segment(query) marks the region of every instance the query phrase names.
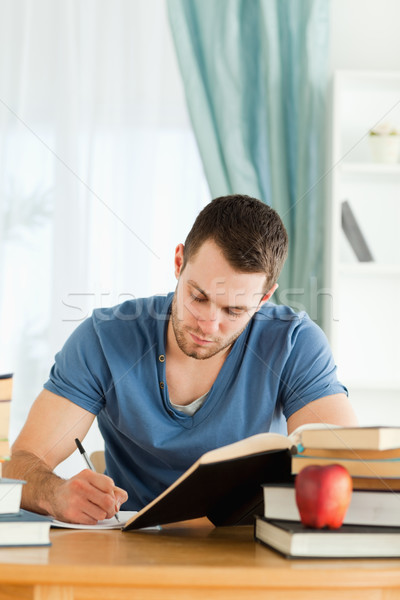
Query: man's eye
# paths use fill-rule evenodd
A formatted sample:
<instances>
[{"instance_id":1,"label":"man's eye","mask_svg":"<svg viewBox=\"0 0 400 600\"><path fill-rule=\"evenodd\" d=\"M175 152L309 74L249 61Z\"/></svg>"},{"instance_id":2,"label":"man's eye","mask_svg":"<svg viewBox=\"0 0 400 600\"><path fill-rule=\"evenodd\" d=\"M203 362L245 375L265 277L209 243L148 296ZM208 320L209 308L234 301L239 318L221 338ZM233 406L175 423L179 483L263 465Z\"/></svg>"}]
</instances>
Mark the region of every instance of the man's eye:
<instances>
[{"instance_id":1,"label":"man's eye","mask_svg":"<svg viewBox=\"0 0 400 600\"><path fill-rule=\"evenodd\" d=\"M206 300L206 298L200 297L193 294L191 294L191 299L196 302L205 302Z\"/></svg>"},{"instance_id":2,"label":"man's eye","mask_svg":"<svg viewBox=\"0 0 400 600\"><path fill-rule=\"evenodd\" d=\"M230 317L231 316L236 317L240 317L243 313L243 311L238 311L233 309L229 309L228 307L227 311Z\"/></svg>"}]
</instances>

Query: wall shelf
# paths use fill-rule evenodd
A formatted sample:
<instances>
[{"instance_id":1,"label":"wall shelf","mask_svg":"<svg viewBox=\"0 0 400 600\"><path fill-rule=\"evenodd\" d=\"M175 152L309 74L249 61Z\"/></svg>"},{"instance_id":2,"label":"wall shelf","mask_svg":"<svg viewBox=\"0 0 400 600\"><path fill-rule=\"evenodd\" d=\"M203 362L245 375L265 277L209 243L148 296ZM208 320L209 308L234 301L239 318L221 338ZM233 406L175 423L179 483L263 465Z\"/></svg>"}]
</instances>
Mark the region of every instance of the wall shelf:
<instances>
[{"instance_id":1,"label":"wall shelf","mask_svg":"<svg viewBox=\"0 0 400 600\"><path fill-rule=\"evenodd\" d=\"M400 72L338 71L334 75L332 106L332 137L330 183L330 208L328 212L329 260L328 268L331 299L328 333L341 379L357 399L357 408L368 413L368 420L375 419L377 423L381 422L385 399L390 399L390 411L397 405L397 414L392 417L400 424L400 314L400 162L389 164L371 162L371 150L369 146L369 130L379 122L388 121L400 130ZM359 262L351 244L342 229L342 204L346 199L374 259L369 262Z\"/></svg>"},{"instance_id":2,"label":"wall shelf","mask_svg":"<svg viewBox=\"0 0 400 600\"><path fill-rule=\"evenodd\" d=\"M339 273L347 277L400 277L400 265L396 264L382 264L375 262L367 262L363 263L355 263L349 264L339 263L338 268Z\"/></svg>"},{"instance_id":3,"label":"wall shelf","mask_svg":"<svg viewBox=\"0 0 400 600\"><path fill-rule=\"evenodd\" d=\"M400 176L400 164L387 164L364 162L347 162L343 161L338 166L343 175L366 175L375 177L376 176L385 176L389 175Z\"/></svg>"}]
</instances>

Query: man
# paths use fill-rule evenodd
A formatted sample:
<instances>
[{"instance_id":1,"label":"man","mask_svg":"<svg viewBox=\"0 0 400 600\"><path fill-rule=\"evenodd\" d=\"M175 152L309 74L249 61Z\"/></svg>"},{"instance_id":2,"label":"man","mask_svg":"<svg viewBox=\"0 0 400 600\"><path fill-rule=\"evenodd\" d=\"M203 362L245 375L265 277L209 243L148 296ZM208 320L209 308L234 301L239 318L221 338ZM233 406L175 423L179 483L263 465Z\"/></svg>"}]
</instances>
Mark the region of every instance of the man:
<instances>
[{"instance_id":1,"label":"man","mask_svg":"<svg viewBox=\"0 0 400 600\"><path fill-rule=\"evenodd\" d=\"M277 213L262 202L246 196L229 196L213 200L198 216L183 246L179 243L175 253L175 273L178 283L174 294L127 302L110 309L98 310L78 327L57 356L48 381L32 407L26 423L12 449L12 459L5 469L7 476L26 479L22 505L28 509L50 514L61 520L90 524L113 515L123 502L126 509L140 509L168 486L202 454L206 451L273 428L285 417L289 433L302 424L309 422L325 422L342 425L355 425L355 417L347 398L346 389L336 380L336 369L324 334L307 316L268 302L277 287L277 280L287 255L287 233ZM63 480L52 473L53 469L75 450L74 438L83 439L96 415L105 443L107 476L84 470L69 480Z\"/></svg>"}]
</instances>

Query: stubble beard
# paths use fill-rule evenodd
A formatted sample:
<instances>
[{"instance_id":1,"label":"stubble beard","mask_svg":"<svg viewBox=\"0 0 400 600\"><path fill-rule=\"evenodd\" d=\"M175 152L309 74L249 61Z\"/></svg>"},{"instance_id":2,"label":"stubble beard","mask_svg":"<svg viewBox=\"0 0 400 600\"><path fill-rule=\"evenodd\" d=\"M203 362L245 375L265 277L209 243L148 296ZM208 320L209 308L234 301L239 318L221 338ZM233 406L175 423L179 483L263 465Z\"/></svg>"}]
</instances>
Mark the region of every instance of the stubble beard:
<instances>
[{"instance_id":1,"label":"stubble beard","mask_svg":"<svg viewBox=\"0 0 400 600\"><path fill-rule=\"evenodd\" d=\"M212 340L213 344L218 344L211 349L204 348L199 351L191 346L195 343L189 341L187 336L191 333L201 339L204 335L201 330L191 330L190 328L180 325L177 308L176 293L174 294L171 309L171 321L176 341L179 348L186 356L199 360L206 360L225 350L230 347L246 328L247 324L239 331L234 333L228 340L221 340L221 338L216 338Z\"/></svg>"}]
</instances>

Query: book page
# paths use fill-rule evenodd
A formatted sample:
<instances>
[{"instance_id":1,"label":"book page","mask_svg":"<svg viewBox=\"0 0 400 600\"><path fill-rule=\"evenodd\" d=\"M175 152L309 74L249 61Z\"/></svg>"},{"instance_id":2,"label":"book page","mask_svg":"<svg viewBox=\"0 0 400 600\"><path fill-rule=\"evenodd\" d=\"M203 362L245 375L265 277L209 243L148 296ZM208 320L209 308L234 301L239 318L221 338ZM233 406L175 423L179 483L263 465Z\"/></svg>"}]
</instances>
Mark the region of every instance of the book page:
<instances>
[{"instance_id":1,"label":"book page","mask_svg":"<svg viewBox=\"0 0 400 600\"><path fill-rule=\"evenodd\" d=\"M301 445L302 437L302 432L309 430L324 430L341 429L342 427L338 425L321 422L316 422L314 423L308 423L301 425L294 430L289 437L294 445Z\"/></svg>"},{"instance_id":2,"label":"book page","mask_svg":"<svg viewBox=\"0 0 400 600\"><path fill-rule=\"evenodd\" d=\"M298 427L292 432L290 436L285 436L281 434L272 432L260 433L238 441L231 444L214 449L203 454L194 464L205 464L225 460L234 459L243 456L265 451L282 450L299 444L301 440L301 435L304 430L317 429L328 429L337 428L340 426L320 422L318 423L307 423Z\"/></svg>"},{"instance_id":3,"label":"book page","mask_svg":"<svg viewBox=\"0 0 400 600\"><path fill-rule=\"evenodd\" d=\"M65 528L76 529L95 530L114 529L121 529L131 517L135 515L138 511L119 511L118 515L120 522L114 517L104 520L98 521L98 523L94 525L77 524L73 523L59 521L55 519L52 520L51 527Z\"/></svg>"},{"instance_id":4,"label":"book page","mask_svg":"<svg viewBox=\"0 0 400 600\"><path fill-rule=\"evenodd\" d=\"M202 455L195 464L205 464L220 461L233 459L270 450L280 450L289 448L292 444L291 439L281 434L275 433L260 433L228 445L211 450Z\"/></svg>"}]
</instances>

